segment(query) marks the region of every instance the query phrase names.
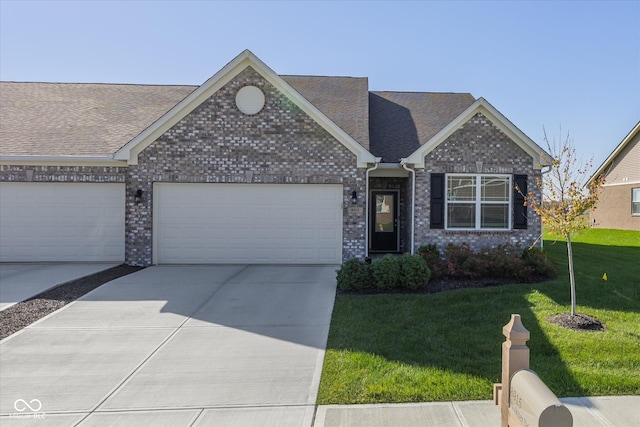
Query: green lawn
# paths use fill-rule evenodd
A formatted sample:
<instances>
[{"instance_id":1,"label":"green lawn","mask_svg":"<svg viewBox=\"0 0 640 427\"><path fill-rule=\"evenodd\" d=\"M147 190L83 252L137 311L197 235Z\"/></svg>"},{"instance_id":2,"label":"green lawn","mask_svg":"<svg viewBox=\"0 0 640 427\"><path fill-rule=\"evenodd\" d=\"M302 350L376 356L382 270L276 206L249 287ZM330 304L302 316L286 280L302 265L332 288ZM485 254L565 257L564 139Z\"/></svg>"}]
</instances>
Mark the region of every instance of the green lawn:
<instances>
[{"instance_id":1,"label":"green lawn","mask_svg":"<svg viewBox=\"0 0 640 427\"><path fill-rule=\"evenodd\" d=\"M558 279L540 284L517 284L481 289L468 289L435 294L338 296L335 305L317 404L337 404L492 399L492 383L500 382L502 330L513 312L521 314L523 323L530 332L531 367L559 397L595 395L619 395L640 394L640 232L595 229L586 231L572 239L574 249L578 312L596 316L608 329L603 332L574 332L549 323L545 320L553 314L570 311L570 298L566 260L566 244L551 237L544 241L547 253L559 266ZM606 272L608 281L601 279Z\"/></svg>"}]
</instances>

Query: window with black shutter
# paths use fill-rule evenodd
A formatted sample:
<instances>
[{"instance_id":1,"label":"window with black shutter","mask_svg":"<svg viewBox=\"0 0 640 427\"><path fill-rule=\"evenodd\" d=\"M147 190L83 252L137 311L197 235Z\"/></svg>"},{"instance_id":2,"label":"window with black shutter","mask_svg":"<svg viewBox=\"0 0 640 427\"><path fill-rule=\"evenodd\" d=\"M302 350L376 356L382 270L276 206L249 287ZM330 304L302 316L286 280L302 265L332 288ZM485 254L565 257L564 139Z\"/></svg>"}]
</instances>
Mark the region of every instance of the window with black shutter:
<instances>
[{"instance_id":1,"label":"window with black shutter","mask_svg":"<svg viewBox=\"0 0 640 427\"><path fill-rule=\"evenodd\" d=\"M445 199L445 174L441 173L433 173L430 175L431 183L430 187L431 189L430 214L430 227L433 229L444 229L445 223L444 219Z\"/></svg>"},{"instance_id":2,"label":"window with black shutter","mask_svg":"<svg viewBox=\"0 0 640 427\"><path fill-rule=\"evenodd\" d=\"M514 212L513 229L527 229L528 224L527 217L527 208L524 203L527 192L527 175L522 175L516 174L514 177L515 185L513 201L514 200L513 210Z\"/></svg>"}]
</instances>

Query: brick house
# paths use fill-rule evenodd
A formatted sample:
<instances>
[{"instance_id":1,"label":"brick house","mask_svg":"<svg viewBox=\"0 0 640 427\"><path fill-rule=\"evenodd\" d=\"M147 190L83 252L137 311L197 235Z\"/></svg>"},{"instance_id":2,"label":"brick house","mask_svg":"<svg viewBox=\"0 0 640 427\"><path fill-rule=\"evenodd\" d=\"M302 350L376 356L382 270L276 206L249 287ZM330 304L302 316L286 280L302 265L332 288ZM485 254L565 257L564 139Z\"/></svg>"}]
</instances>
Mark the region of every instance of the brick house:
<instances>
[{"instance_id":1,"label":"brick house","mask_svg":"<svg viewBox=\"0 0 640 427\"><path fill-rule=\"evenodd\" d=\"M602 188L596 208L589 213L592 227L632 230L640 231L640 123L639 121L590 178L590 182L603 174L606 182Z\"/></svg>"},{"instance_id":2,"label":"brick house","mask_svg":"<svg viewBox=\"0 0 640 427\"><path fill-rule=\"evenodd\" d=\"M541 220L524 206L514 184L540 195L533 178L540 176L539 162L544 151L485 100L463 93L369 92L367 78L292 76L278 75L248 50L243 52L200 86L169 86L0 82L0 261L121 261L137 265L172 263L309 263L336 264L346 259L387 252L413 252L422 244L470 243L474 249L504 243L532 245L541 234Z\"/></svg>"}]
</instances>

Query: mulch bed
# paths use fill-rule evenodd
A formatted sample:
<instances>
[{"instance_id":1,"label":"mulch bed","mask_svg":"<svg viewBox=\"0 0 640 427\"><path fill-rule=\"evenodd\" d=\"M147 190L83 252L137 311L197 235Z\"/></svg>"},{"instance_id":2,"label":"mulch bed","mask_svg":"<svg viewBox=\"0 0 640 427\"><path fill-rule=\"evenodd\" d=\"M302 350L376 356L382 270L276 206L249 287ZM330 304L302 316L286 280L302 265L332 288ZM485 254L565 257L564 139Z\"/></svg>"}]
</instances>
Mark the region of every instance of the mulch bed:
<instances>
[{"instance_id":1,"label":"mulch bed","mask_svg":"<svg viewBox=\"0 0 640 427\"><path fill-rule=\"evenodd\" d=\"M123 264L98 273L75 280L61 284L56 287L39 294L25 301L16 304L0 312L0 340L24 328L102 285L112 280L140 270L142 267L131 266Z\"/></svg>"},{"instance_id":2,"label":"mulch bed","mask_svg":"<svg viewBox=\"0 0 640 427\"><path fill-rule=\"evenodd\" d=\"M547 320L552 323L565 328L577 331L602 331L606 329L604 325L597 319L591 316L584 314L571 315L570 313L561 313L549 317Z\"/></svg>"}]
</instances>

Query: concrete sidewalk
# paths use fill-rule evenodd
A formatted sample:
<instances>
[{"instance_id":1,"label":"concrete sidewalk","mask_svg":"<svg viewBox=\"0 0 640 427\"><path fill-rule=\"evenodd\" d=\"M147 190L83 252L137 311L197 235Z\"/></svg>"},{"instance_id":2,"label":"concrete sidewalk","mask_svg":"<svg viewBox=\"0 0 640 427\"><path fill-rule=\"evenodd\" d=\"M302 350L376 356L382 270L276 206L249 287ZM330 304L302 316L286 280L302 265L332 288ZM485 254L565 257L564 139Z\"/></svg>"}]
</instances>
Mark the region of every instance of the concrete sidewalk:
<instances>
[{"instance_id":1,"label":"concrete sidewalk","mask_svg":"<svg viewBox=\"0 0 640 427\"><path fill-rule=\"evenodd\" d=\"M464 402L443 402L408 404L352 405L331 405L318 407L314 427L413 427L417 426L450 427L488 427L500 425L500 415L498 407L491 401L466 401ZM560 399L572 414L574 427L640 427L640 396L603 396L601 397L585 397Z\"/></svg>"},{"instance_id":2,"label":"concrete sidewalk","mask_svg":"<svg viewBox=\"0 0 640 427\"><path fill-rule=\"evenodd\" d=\"M119 265L119 263L0 263L0 311L61 284L93 274Z\"/></svg>"}]
</instances>

